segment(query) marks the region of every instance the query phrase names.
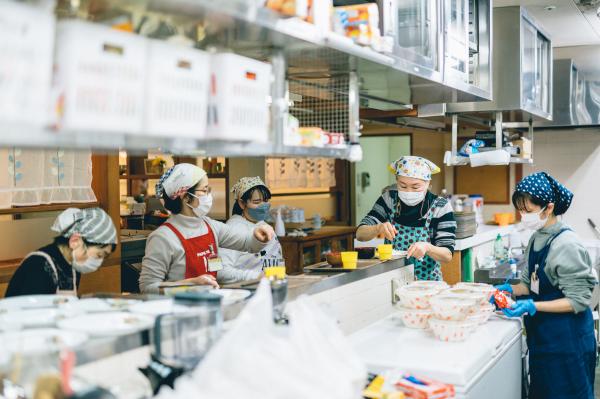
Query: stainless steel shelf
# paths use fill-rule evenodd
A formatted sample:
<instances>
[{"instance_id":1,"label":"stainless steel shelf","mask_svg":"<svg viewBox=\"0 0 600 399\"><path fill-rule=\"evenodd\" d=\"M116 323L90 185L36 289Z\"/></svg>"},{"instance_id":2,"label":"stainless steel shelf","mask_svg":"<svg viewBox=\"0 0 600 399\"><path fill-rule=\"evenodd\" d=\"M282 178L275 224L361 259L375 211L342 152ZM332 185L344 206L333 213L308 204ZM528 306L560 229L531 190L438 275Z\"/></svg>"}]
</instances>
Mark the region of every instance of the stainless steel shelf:
<instances>
[{"instance_id":1,"label":"stainless steel shelf","mask_svg":"<svg viewBox=\"0 0 600 399\"><path fill-rule=\"evenodd\" d=\"M349 148L328 148L278 146L271 142L267 143L239 142L160 137L93 131L58 131L20 124L0 124L0 145L4 147L41 148L90 149L112 151L123 149L131 151L146 151L150 149L158 149L178 155L216 156L237 157L260 157L264 156L281 157L329 157L341 159L347 159L349 155Z\"/></svg>"},{"instance_id":2,"label":"stainless steel shelf","mask_svg":"<svg viewBox=\"0 0 600 399\"><path fill-rule=\"evenodd\" d=\"M532 165L533 163L533 159L526 159L514 157L511 157L509 164L523 164ZM455 160L446 166L465 166L470 165L470 161L469 158L462 158L458 160Z\"/></svg>"},{"instance_id":3,"label":"stainless steel shelf","mask_svg":"<svg viewBox=\"0 0 600 399\"><path fill-rule=\"evenodd\" d=\"M147 7L151 11L184 16L204 21L207 35L202 44L208 47L230 48L236 52L250 57L267 60L272 49L284 49L290 77L326 78L332 75L356 71L360 79L360 95L364 98L387 102L392 105L425 104L464 101L482 101L491 100L491 94L476 87L457 81L444 80L440 72L431 70L409 60L392 55L379 53L371 48L358 45L343 36L330 32L322 32L314 25L295 18L283 18L268 9L256 6L246 0L148 0Z\"/></svg>"}]
</instances>

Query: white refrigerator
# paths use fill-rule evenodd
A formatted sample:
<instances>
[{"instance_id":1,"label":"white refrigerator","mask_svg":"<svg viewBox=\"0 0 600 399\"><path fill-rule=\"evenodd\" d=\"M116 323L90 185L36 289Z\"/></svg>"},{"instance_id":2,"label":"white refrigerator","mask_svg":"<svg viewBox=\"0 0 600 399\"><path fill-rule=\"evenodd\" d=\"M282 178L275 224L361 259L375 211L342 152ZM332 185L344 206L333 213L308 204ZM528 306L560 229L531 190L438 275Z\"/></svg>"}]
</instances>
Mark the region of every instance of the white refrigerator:
<instances>
[{"instance_id":1,"label":"white refrigerator","mask_svg":"<svg viewBox=\"0 0 600 399\"><path fill-rule=\"evenodd\" d=\"M366 364L369 372L378 373L391 369L396 369L419 376L455 385L456 398L481 399L521 399L522 364L522 328L520 320L507 320L493 315L488 323L479 327L468 339L462 342L443 342L436 339L430 331L412 329L404 327L399 315L392 315L352 334L350 338L354 348Z\"/></svg>"}]
</instances>

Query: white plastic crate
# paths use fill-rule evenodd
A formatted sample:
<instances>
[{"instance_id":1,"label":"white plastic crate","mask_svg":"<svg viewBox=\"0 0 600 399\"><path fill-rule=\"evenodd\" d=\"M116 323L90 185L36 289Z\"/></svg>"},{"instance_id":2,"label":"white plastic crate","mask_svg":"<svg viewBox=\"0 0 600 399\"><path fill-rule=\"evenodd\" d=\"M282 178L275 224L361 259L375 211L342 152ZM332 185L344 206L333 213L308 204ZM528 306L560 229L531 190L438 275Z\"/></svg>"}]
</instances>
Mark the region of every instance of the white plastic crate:
<instances>
[{"instance_id":1,"label":"white plastic crate","mask_svg":"<svg viewBox=\"0 0 600 399\"><path fill-rule=\"evenodd\" d=\"M145 133L159 136L204 138L206 130L206 120L210 74L210 57L208 53L198 50L160 41L151 40L148 47L147 80L148 78L146 102Z\"/></svg>"},{"instance_id":2,"label":"white plastic crate","mask_svg":"<svg viewBox=\"0 0 600 399\"><path fill-rule=\"evenodd\" d=\"M75 20L67 20L57 23L56 64L54 88L56 123L59 128L67 130L86 130L133 134L142 133L145 89L145 66L147 51L147 40L130 33L115 30L101 25Z\"/></svg>"},{"instance_id":3,"label":"white plastic crate","mask_svg":"<svg viewBox=\"0 0 600 399\"><path fill-rule=\"evenodd\" d=\"M44 2L36 7L12 1L0 1L0 121L13 123L22 122L38 126L42 126L48 124L50 112L49 103L52 74L52 62L55 26L54 16L51 11L53 2Z\"/></svg>"},{"instance_id":4,"label":"white plastic crate","mask_svg":"<svg viewBox=\"0 0 600 399\"><path fill-rule=\"evenodd\" d=\"M258 61L234 54L226 53L222 54L214 54L211 59L211 76L207 133L207 138L221 140L241 141L268 142L269 138L270 111L268 101L271 82L271 65Z\"/></svg>"}]
</instances>

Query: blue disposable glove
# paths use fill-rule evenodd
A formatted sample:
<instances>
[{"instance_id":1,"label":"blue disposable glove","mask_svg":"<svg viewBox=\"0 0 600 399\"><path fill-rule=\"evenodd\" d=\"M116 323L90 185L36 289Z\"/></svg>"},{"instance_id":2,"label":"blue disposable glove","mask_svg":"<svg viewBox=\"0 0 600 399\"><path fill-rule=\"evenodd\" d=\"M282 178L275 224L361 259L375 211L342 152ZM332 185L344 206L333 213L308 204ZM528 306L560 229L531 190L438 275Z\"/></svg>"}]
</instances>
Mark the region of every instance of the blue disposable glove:
<instances>
[{"instance_id":1,"label":"blue disposable glove","mask_svg":"<svg viewBox=\"0 0 600 399\"><path fill-rule=\"evenodd\" d=\"M529 316L533 316L537 311L534 301L530 299L524 300L519 300L508 309L502 309L505 316L510 317L520 317L525 314L529 314Z\"/></svg>"},{"instance_id":2,"label":"blue disposable glove","mask_svg":"<svg viewBox=\"0 0 600 399\"><path fill-rule=\"evenodd\" d=\"M508 293L513 294L513 290L511 284L507 283L503 283L505 284L498 285L493 288L497 288L495 289L502 291L510 292Z\"/></svg>"}]
</instances>

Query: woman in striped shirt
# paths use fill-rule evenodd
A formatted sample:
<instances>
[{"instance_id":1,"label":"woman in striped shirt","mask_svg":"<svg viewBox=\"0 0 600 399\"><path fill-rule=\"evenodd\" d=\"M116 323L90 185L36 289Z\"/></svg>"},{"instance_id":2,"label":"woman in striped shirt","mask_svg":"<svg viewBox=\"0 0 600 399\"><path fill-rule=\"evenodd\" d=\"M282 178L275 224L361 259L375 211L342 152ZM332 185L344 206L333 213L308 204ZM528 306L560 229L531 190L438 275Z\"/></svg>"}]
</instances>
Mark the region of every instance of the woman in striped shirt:
<instances>
[{"instance_id":1,"label":"woman in striped shirt","mask_svg":"<svg viewBox=\"0 0 600 399\"><path fill-rule=\"evenodd\" d=\"M435 195L428 190L432 174L439 173L439 168L429 160L414 156L403 156L392 164L390 168L396 176L396 187L388 188L377 201L370 212L363 219L357 231L357 240L368 241L378 237L385 238L386 243L393 244L395 250L407 251L407 257L410 263L414 264L416 278L420 280L442 280L441 262L450 262L454 252L456 224L451 205L447 199Z\"/></svg>"}]
</instances>

